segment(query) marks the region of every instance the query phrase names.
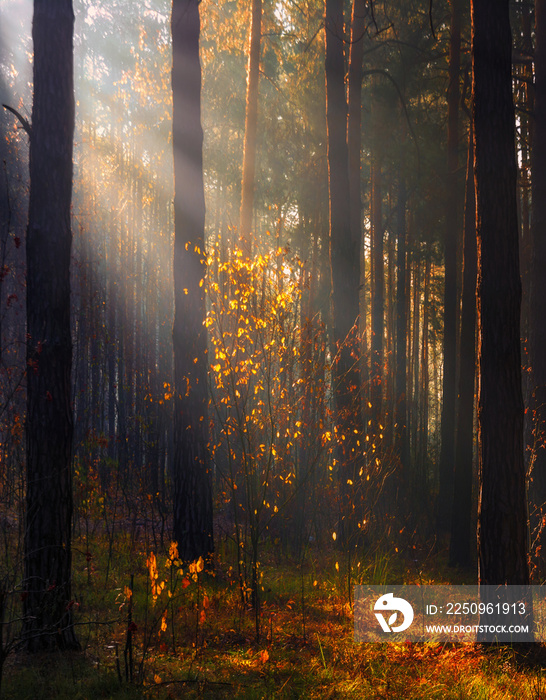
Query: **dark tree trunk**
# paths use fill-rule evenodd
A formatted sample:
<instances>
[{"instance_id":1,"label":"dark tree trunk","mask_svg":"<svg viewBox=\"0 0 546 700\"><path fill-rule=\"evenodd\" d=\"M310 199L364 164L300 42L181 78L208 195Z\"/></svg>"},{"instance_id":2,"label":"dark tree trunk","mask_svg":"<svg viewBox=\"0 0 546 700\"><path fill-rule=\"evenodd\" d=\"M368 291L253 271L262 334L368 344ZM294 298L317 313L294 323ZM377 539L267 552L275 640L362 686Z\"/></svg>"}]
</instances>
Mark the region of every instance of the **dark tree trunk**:
<instances>
[{"instance_id":1,"label":"dark tree trunk","mask_svg":"<svg viewBox=\"0 0 546 700\"><path fill-rule=\"evenodd\" d=\"M418 413L419 417L417 452L417 467L419 475L419 483L426 487L428 479L428 435L429 413L429 315L429 298L431 267L431 260L430 253L426 250L423 297L423 324L421 348L421 362L420 381L418 405L419 409Z\"/></svg>"},{"instance_id":2,"label":"dark tree trunk","mask_svg":"<svg viewBox=\"0 0 546 700\"><path fill-rule=\"evenodd\" d=\"M420 336L420 308L421 286L421 267L420 254L414 252L414 257L412 263L412 278L410 282L413 296L412 323L412 338L411 369L410 373L411 381L411 408L409 421L411 428L410 441L414 465L413 484L417 491L421 491L423 485L418 480L416 471L417 453L419 401L419 381L420 373L419 358Z\"/></svg>"},{"instance_id":3,"label":"dark tree trunk","mask_svg":"<svg viewBox=\"0 0 546 700\"><path fill-rule=\"evenodd\" d=\"M472 487L475 365L476 359L476 276L477 272L476 247L476 209L473 167L473 154L472 133L469 138L464 226L462 306L461 313L460 364L454 476L454 507L452 513L450 548L450 565L468 566L471 561Z\"/></svg>"},{"instance_id":4,"label":"dark tree trunk","mask_svg":"<svg viewBox=\"0 0 546 700\"><path fill-rule=\"evenodd\" d=\"M520 320L521 290L519 267L515 143L511 69L511 35L508 0L472 0L473 117L475 159L474 166L477 204L479 369L480 377L478 412L480 462L480 489L478 523L479 575L481 585L528 584L526 495L523 444L523 405L521 377Z\"/></svg>"},{"instance_id":5,"label":"dark tree trunk","mask_svg":"<svg viewBox=\"0 0 546 700\"><path fill-rule=\"evenodd\" d=\"M441 447L439 469L439 489L437 521L439 530L449 530L453 500L453 480L455 431L457 328L457 238L459 227L459 193L457 173L458 169L459 87L461 28L461 0L451 0L451 26L448 97L448 127L447 142L448 156L446 185L447 197L444 251L445 256L444 319L444 336L443 349L444 359L441 431Z\"/></svg>"},{"instance_id":6,"label":"dark tree trunk","mask_svg":"<svg viewBox=\"0 0 546 700\"><path fill-rule=\"evenodd\" d=\"M546 514L546 324L546 281L544 273L546 266L546 4L545 0L535 0L535 20L536 24L534 117L532 159L532 200L533 212L531 228L532 247L531 270L530 328L531 401L533 433L533 465L530 487L530 515L532 552L541 580L546 572L546 534L543 519Z\"/></svg>"},{"instance_id":7,"label":"dark tree trunk","mask_svg":"<svg viewBox=\"0 0 546 700\"><path fill-rule=\"evenodd\" d=\"M398 179L397 226L397 276L396 299L396 336L395 413L395 444L404 472L409 467L409 448L407 424L407 310L406 285L406 188L404 176L400 167Z\"/></svg>"},{"instance_id":8,"label":"dark tree trunk","mask_svg":"<svg viewBox=\"0 0 546 700\"><path fill-rule=\"evenodd\" d=\"M27 473L23 636L28 651L39 651L57 646L63 649L79 649L72 622L71 607L71 552L73 411L71 401L71 379L72 351L70 317L71 198L72 193L74 113L73 75L73 33L74 17L71 0L36 0L34 4L33 34L34 50L34 94L30 148L30 193L27 244Z\"/></svg>"},{"instance_id":9,"label":"dark tree trunk","mask_svg":"<svg viewBox=\"0 0 546 700\"><path fill-rule=\"evenodd\" d=\"M357 342L358 330L360 273L358 244L351 235L349 208L349 184L348 153L346 137L347 127L347 106L344 81L343 20L343 0L326 0L325 13L325 29L326 51L325 62L326 90L327 145L330 220L329 225L332 280L334 337L336 357L333 370L335 412L339 437L346 436L344 441L339 440L336 458L338 463L340 491L340 531L343 539L348 539L354 530L354 511L353 492L348 487L347 481L355 483L357 454L355 442L361 431L360 410L360 375Z\"/></svg>"},{"instance_id":10,"label":"dark tree trunk","mask_svg":"<svg viewBox=\"0 0 546 700\"><path fill-rule=\"evenodd\" d=\"M371 399L374 430L378 432L381 421L383 388L383 354L384 312L384 269L383 246L382 199L381 165L375 156L372 162L372 191L371 214L372 238L372 283L371 306L371 327L372 331L371 346Z\"/></svg>"},{"instance_id":11,"label":"dark tree trunk","mask_svg":"<svg viewBox=\"0 0 546 700\"><path fill-rule=\"evenodd\" d=\"M360 251L361 241L361 128L362 65L367 12L365 0L353 0L351 27L351 35L348 89L348 118L347 133L349 176L349 190L350 222L351 234L356 250Z\"/></svg>"},{"instance_id":12,"label":"dark tree trunk","mask_svg":"<svg viewBox=\"0 0 546 700\"><path fill-rule=\"evenodd\" d=\"M175 184L175 228L174 261L175 309L173 331L175 400L174 500L174 535L181 559L186 562L209 555L213 550L212 497L208 452L207 339L204 323L206 313L204 280L205 274L204 232L205 212L202 161L203 134L201 124L201 71L199 57L200 18L198 0L173 0L172 19L173 63L172 77L173 97L173 137Z\"/></svg>"},{"instance_id":13,"label":"dark tree trunk","mask_svg":"<svg viewBox=\"0 0 546 700\"><path fill-rule=\"evenodd\" d=\"M250 255L252 249L251 240L251 235L254 193L257 134L258 102L259 72L261 34L262 0L252 0L252 14L250 38L250 45L247 74L244 150L243 157L241 204L240 219L240 238L242 247L245 254Z\"/></svg>"}]
</instances>

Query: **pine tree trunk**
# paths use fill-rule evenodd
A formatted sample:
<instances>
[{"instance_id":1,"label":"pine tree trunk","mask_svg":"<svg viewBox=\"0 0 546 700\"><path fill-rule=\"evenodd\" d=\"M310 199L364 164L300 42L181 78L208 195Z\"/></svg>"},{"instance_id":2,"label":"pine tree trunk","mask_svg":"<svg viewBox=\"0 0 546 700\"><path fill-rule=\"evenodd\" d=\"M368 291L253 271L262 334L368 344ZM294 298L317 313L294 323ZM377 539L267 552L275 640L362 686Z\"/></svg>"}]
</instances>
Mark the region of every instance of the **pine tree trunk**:
<instances>
[{"instance_id":1,"label":"pine tree trunk","mask_svg":"<svg viewBox=\"0 0 546 700\"><path fill-rule=\"evenodd\" d=\"M372 263L373 275L371 309L371 325L372 329L371 350L371 398L374 430L378 432L381 421L383 388L383 344L384 322L384 279L383 244L382 199L381 164L374 158L372 164L372 202L371 211L372 233Z\"/></svg>"},{"instance_id":2,"label":"pine tree trunk","mask_svg":"<svg viewBox=\"0 0 546 700\"><path fill-rule=\"evenodd\" d=\"M517 171L515 154L514 111L512 98L511 49L512 42L508 0L472 0L473 117L475 158L474 163L477 209L478 272L478 316L480 384L478 406L480 469L480 489L478 523L479 576L481 585L527 584L529 580L527 557L527 531L525 473L523 450L523 405L521 375L520 325L521 286L519 272L518 228L516 190Z\"/></svg>"},{"instance_id":3,"label":"pine tree trunk","mask_svg":"<svg viewBox=\"0 0 546 700\"><path fill-rule=\"evenodd\" d=\"M23 608L24 612L23 636L27 650L34 652L55 647L66 649L79 649L73 626L71 610L71 549L73 409L71 401L72 348L70 318L70 285L72 165L74 123L73 60L73 35L74 17L71 0L52 0L45 2L36 0L34 4L33 34L34 50L34 96L30 145L30 193L27 241L27 479Z\"/></svg>"},{"instance_id":4,"label":"pine tree trunk","mask_svg":"<svg viewBox=\"0 0 546 700\"><path fill-rule=\"evenodd\" d=\"M357 250L360 250L361 242L361 219L362 215L361 206L361 130L362 65L367 12L365 0L353 0L351 27L351 37L348 84L348 120L347 133L349 176L349 195L351 236Z\"/></svg>"},{"instance_id":5,"label":"pine tree trunk","mask_svg":"<svg viewBox=\"0 0 546 700\"><path fill-rule=\"evenodd\" d=\"M358 245L351 235L350 220L348 152L346 139L347 127L347 106L344 81L343 22L343 0L326 0L325 13L325 36L326 46L325 65L326 87L327 151L328 164L330 256L332 280L334 341L336 357L333 370L335 414L339 439L336 457L339 471L340 503L340 531L342 540L348 540L355 530L353 492L348 486L348 482L356 483L358 453L356 447L356 441L361 432L360 407L360 377L357 342L359 307L359 291L360 275Z\"/></svg>"},{"instance_id":6,"label":"pine tree trunk","mask_svg":"<svg viewBox=\"0 0 546 700\"><path fill-rule=\"evenodd\" d=\"M396 299L396 347L395 392L395 446L399 454L404 474L409 465L409 454L407 420L407 310L406 287L406 189L404 176L400 167L398 179L397 226L397 276Z\"/></svg>"},{"instance_id":7,"label":"pine tree trunk","mask_svg":"<svg viewBox=\"0 0 546 700\"><path fill-rule=\"evenodd\" d=\"M412 325L412 345L410 379L411 383L411 418L410 422L411 430L410 442L412 451L413 463L414 467L417 460L417 450L419 403L419 382L420 370L419 359L420 337L420 310L421 278L420 261L415 255L413 262L412 282L411 287L413 292ZM417 478L413 478L412 483L415 485L419 484Z\"/></svg>"},{"instance_id":8,"label":"pine tree trunk","mask_svg":"<svg viewBox=\"0 0 546 700\"><path fill-rule=\"evenodd\" d=\"M441 448L439 470L439 490L437 520L439 530L449 530L453 500L453 481L455 426L457 331L457 241L459 226L458 151L459 141L458 131L459 121L459 85L462 0L451 0L451 29L448 96L448 129L447 140L448 156L446 186L447 197L444 252L445 262L444 312L444 359L441 434Z\"/></svg>"},{"instance_id":9,"label":"pine tree trunk","mask_svg":"<svg viewBox=\"0 0 546 700\"><path fill-rule=\"evenodd\" d=\"M172 12L173 64L172 76L173 98L173 137L175 184L175 233L174 256L175 312L173 328L175 405L174 428L174 535L181 559L189 563L200 556L207 557L213 550L212 492L208 455L207 341L204 323L206 313L204 280L205 274L204 232L205 212L202 161L203 134L201 124L201 71L199 59L200 18L198 0L174 0Z\"/></svg>"},{"instance_id":10,"label":"pine tree trunk","mask_svg":"<svg viewBox=\"0 0 546 700\"><path fill-rule=\"evenodd\" d=\"M240 218L240 230L239 234L243 251L250 256L252 250L251 235L254 196L257 132L258 102L259 71L261 35L262 0L252 0L252 12L250 39L250 46L247 75L247 82L244 149L243 159L241 205Z\"/></svg>"},{"instance_id":11,"label":"pine tree trunk","mask_svg":"<svg viewBox=\"0 0 546 700\"><path fill-rule=\"evenodd\" d=\"M533 211L531 232L532 244L530 318L530 333L531 399L531 414L533 426L533 452L534 460L530 486L530 520L534 562L541 580L546 572L546 532L543 519L546 515L546 358L545 354L546 340L546 287L544 273L546 266L546 4L545 0L537 0L535 4L536 29L534 123L532 157L532 197Z\"/></svg>"},{"instance_id":12,"label":"pine tree trunk","mask_svg":"<svg viewBox=\"0 0 546 700\"><path fill-rule=\"evenodd\" d=\"M476 255L476 208L473 169L473 155L472 132L469 136L464 229L462 307L461 311L460 364L454 476L454 507L452 513L450 548L450 565L455 566L468 566L471 561L472 487L473 463L474 394L475 378L476 346Z\"/></svg>"},{"instance_id":13,"label":"pine tree trunk","mask_svg":"<svg viewBox=\"0 0 546 700\"><path fill-rule=\"evenodd\" d=\"M423 493L427 493L428 457L428 433L429 411L429 297L431 264L429 251L426 251L423 298L423 324L421 348L421 378L419 402L418 463L418 482L421 486Z\"/></svg>"}]
</instances>

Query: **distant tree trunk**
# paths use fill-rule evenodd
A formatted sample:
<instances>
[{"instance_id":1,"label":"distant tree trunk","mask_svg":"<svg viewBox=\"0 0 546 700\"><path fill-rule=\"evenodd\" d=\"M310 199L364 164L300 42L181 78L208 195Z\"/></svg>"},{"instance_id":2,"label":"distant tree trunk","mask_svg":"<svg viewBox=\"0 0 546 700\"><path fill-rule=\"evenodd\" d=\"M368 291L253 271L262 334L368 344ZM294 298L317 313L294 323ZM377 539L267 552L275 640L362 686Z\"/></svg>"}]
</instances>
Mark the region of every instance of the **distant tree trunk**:
<instances>
[{"instance_id":1,"label":"distant tree trunk","mask_svg":"<svg viewBox=\"0 0 546 700\"><path fill-rule=\"evenodd\" d=\"M371 316L372 337L371 342L371 399L374 430L379 431L378 426L381 420L383 387L383 344L384 322L384 279L383 244L382 199L381 165L375 156L372 162L372 191L371 214L372 238L372 275Z\"/></svg>"},{"instance_id":2,"label":"distant tree trunk","mask_svg":"<svg viewBox=\"0 0 546 700\"><path fill-rule=\"evenodd\" d=\"M508 0L472 0L473 119L475 156L474 165L477 207L478 267L478 315L480 384L478 408L480 466L480 491L478 521L479 577L481 585L528 584L526 495L523 444L523 404L521 378L520 321L521 288L519 266L514 119L511 68L511 35Z\"/></svg>"},{"instance_id":3,"label":"distant tree trunk","mask_svg":"<svg viewBox=\"0 0 546 700\"><path fill-rule=\"evenodd\" d=\"M528 339L522 343L523 356L522 360L523 366L530 369L524 376L524 399L528 405L533 391L531 384L530 349L531 338L530 317L531 263L532 246L531 235L531 209L532 205L531 160L534 141L534 95L536 86L533 82L533 66L537 67L537 55L533 47L533 34L539 44L540 21L536 23L537 3L521 2L518 8L522 26L515 32L519 37L518 45L526 58L520 62L514 62L513 68L514 76L514 103L521 105L518 117L519 125L519 135L517 146L520 152L518 159L519 170L518 175L518 189L520 213L520 274L522 281L522 305L521 316L522 338ZM531 411L525 415L524 429L525 441L528 448L530 443L532 428ZM528 466L530 454L526 451L526 462ZM539 6L538 15L542 12Z\"/></svg>"},{"instance_id":4,"label":"distant tree trunk","mask_svg":"<svg viewBox=\"0 0 546 700\"><path fill-rule=\"evenodd\" d=\"M262 0L252 0L250 43L247 74L247 82L244 143L240 221L240 229L239 234L243 251L249 256L252 250L251 235L254 194L257 135L259 72L261 34Z\"/></svg>"},{"instance_id":5,"label":"distant tree trunk","mask_svg":"<svg viewBox=\"0 0 546 700\"><path fill-rule=\"evenodd\" d=\"M354 510L353 493L347 484L348 480L356 483L356 468L357 460L356 441L361 432L360 409L360 375L357 343L358 331L360 270L358 245L351 235L350 221L348 152L346 139L347 125L347 106L344 81L343 20L343 0L326 0L325 11L325 30L326 52L325 59L327 138L329 201L330 256L332 276L333 320L336 357L333 370L335 412L338 432L345 436L345 441L339 441L336 458L338 463L340 492L340 530L342 538L347 540L354 531Z\"/></svg>"},{"instance_id":6,"label":"distant tree trunk","mask_svg":"<svg viewBox=\"0 0 546 700\"><path fill-rule=\"evenodd\" d=\"M460 361L454 479L454 506L452 513L450 548L450 565L455 566L468 566L471 560L472 482L473 469L474 397L476 350L476 255L476 208L473 169L473 140L470 132L469 138L464 226L462 306L461 315Z\"/></svg>"},{"instance_id":7,"label":"distant tree trunk","mask_svg":"<svg viewBox=\"0 0 546 700\"><path fill-rule=\"evenodd\" d=\"M33 34L34 50L34 95L30 144L30 201L26 251L27 255L27 478L23 609L24 613L23 634L27 650L34 652L50 648L78 649L71 613L71 551L73 410L71 400L72 351L70 313L71 199L72 194L74 113L73 68L73 34L74 16L71 0L36 0L34 4Z\"/></svg>"},{"instance_id":8,"label":"distant tree trunk","mask_svg":"<svg viewBox=\"0 0 546 700\"><path fill-rule=\"evenodd\" d=\"M116 361L117 339L116 313L117 305L117 285L116 281L117 277L114 273L116 265L114 258L114 262L111 266L110 273L108 280L108 316L107 318L108 346L108 457L111 465L116 458L117 454L116 435L116 402L118 382L116 378ZM107 478L110 479L110 474L106 474Z\"/></svg>"},{"instance_id":9,"label":"distant tree trunk","mask_svg":"<svg viewBox=\"0 0 546 700\"><path fill-rule=\"evenodd\" d=\"M348 85L348 121L347 132L349 179L349 196L351 236L356 249L360 252L361 240L361 113L362 77L363 73L362 66L365 30L366 26L367 10L365 0L353 0Z\"/></svg>"},{"instance_id":10,"label":"distant tree trunk","mask_svg":"<svg viewBox=\"0 0 546 700\"><path fill-rule=\"evenodd\" d=\"M439 488L437 520L439 530L448 530L451 522L451 511L453 503L453 482L456 390L457 320L457 239L459 227L458 151L459 143L459 85L462 0L451 0L451 26L448 99L448 122L447 145L448 155L446 184L447 194L444 249L445 267L444 300L444 338L443 347L444 359L441 431L441 447L439 469Z\"/></svg>"},{"instance_id":11,"label":"distant tree trunk","mask_svg":"<svg viewBox=\"0 0 546 700\"><path fill-rule=\"evenodd\" d=\"M410 374L411 388L411 417L409 422L411 427L410 441L411 445L414 468L417 460L418 418L419 400L419 381L420 373L419 358L420 336L420 314L421 276L420 261L416 253L414 255L412 265L412 276L410 287L413 293L412 306L412 335L411 356L410 360L411 366ZM420 496L421 485L415 477L413 482Z\"/></svg>"},{"instance_id":12,"label":"distant tree trunk","mask_svg":"<svg viewBox=\"0 0 546 700\"><path fill-rule=\"evenodd\" d=\"M396 347L395 392L395 445L404 470L409 466L409 451L407 421L407 309L406 286L406 187L402 168L400 168L398 178L397 225L397 276L396 299Z\"/></svg>"},{"instance_id":13,"label":"distant tree trunk","mask_svg":"<svg viewBox=\"0 0 546 700\"><path fill-rule=\"evenodd\" d=\"M204 323L206 313L204 280L205 274L204 232L205 212L202 161L203 134L201 124L201 71L199 57L199 39L200 33L199 0L173 0L172 17L173 62L172 75L173 99L173 134L175 189L175 228L174 261L175 309L173 330L175 404L174 502L174 535L181 559L186 562L208 556L213 550L212 495L208 453L207 341Z\"/></svg>"},{"instance_id":14,"label":"distant tree trunk","mask_svg":"<svg viewBox=\"0 0 546 700\"><path fill-rule=\"evenodd\" d=\"M532 241L530 319L531 404L533 431L533 464L530 487L530 520L534 562L541 580L546 572L546 531L543 519L546 515L546 325L546 281L543 273L546 268L546 0L536 0L535 7L535 85L532 157L532 212L531 235Z\"/></svg>"},{"instance_id":15,"label":"distant tree trunk","mask_svg":"<svg viewBox=\"0 0 546 700\"><path fill-rule=\"evenodd\" d=\"M417 460L417 466L419 473L419 483L426 487L428 471L428 435L429 411L429 297L431 266L430 252L426 251L423 297L423 324L421 348L421 375L419 404L419 418Z\"/></svg>"}]
</instances>

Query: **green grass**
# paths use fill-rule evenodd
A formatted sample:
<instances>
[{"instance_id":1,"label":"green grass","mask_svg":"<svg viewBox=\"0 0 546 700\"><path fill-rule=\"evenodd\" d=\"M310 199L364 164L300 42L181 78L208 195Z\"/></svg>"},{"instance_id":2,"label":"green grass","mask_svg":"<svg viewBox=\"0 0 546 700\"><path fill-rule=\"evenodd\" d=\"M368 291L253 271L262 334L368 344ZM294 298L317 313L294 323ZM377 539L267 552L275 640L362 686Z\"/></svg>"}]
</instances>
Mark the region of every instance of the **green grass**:
<instances>
[{"instance_id":1,"label":"green grass","mask_svg":"<svg viewBox=\"0 0 546 700\"><path fill-rule=\"evenodd\" d=\"M347 592L347 562L339 552L310 552L302 566L264 552L262 587L261 638L256 642L253 612L247 607L242 610L236 577L228 561L216 561L215 575L200 573L198 585L188 570L181 577L172 601L176 643L173 647L168 591L170 571L164 567L165 555L158 555L158 582L165 580L167 585L154 604L145 560L149 551L144 536L139 540L118 532L106 582L109 546L106 536L96 534L89 544L92 558L87 562L87 541L75 541L73 593L79 604L75 619L83 653L55 653L30 657L20 651L8 657L3 675L2 698L17 700L32 699L78 700L147 698L161 700L172 698L265 698L430 699L545 700L546 676L541 669L545 662L535 653L532 659L503 648L485 650L475 645L404 644L358 645L353 641L351 604ZM415 582L415 569L377 552L352 563L351 583L397 580ZM131 616L137 627L133 634L133 681L126 682L124 654L129 604L125 589L134 575ZM426 582L443 583L442 567L427 566ZM167 630L160 633L162 614L168 608ZM192 582L183 587L184 578Z\"/></svg>"}]
</instances>

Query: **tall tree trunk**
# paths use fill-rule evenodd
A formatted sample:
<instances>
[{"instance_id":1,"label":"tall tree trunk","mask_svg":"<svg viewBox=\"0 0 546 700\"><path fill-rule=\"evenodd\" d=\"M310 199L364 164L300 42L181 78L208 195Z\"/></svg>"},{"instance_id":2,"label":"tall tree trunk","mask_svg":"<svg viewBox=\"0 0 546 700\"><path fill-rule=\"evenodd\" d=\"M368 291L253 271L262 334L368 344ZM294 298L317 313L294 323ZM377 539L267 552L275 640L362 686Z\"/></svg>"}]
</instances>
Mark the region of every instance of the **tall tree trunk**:
<instances>
[{"instance_id":1,"label":"tall tree trunk","mask_svg":"<svg viewBox=\"0 0 546 700\"><path fill-rule=\"evenodd\" d=\"M457 238L459 227L458 150L459 144L459 86L462 0L451 0L451 27L448 99L448 126L447 143L448 155L446 184L447 192L445 236L444 338L443 346L444 358L442 415L441 426L441 448L439 468L439 490L437 520L439 530L449 530L453 500L453 483L456 389L457 321Z\"/></svg>"},{"instance_id":2,"label":"tall tree trunk","mask_svg":"<svg viewBox=\"0 0 546 700\"><path fill-rule=\"evenodd\" d=\"M397 276L396 299L396 330L395 409L395 446L399 454L404 474L409 464L409 449L407 423L407 309L406 286L406 188L404 176L400 167L398 178L397 225Z\"/></svg>"},{"instance_id":3,"label":"tall tree trunk","mask_svg":"<svg viewBox=\"0 0 546 700\"><path fill-rule=\"evenodd\" d=\"M382 198L381 165L375 156L372 162L372 191L371 214L372 236L372 268L373 272L371 310L371 325L372 329L371 348L371 396L374 430L378 431L381 420L383 388L383 344L384 322L384 272L383 249Z\"/></svg>"},{"instance_id":4,"label":"tall tree trunk","mask_svg":"<svg viewBox=\"0 0 546 700\"><path fill-rule=\"evenodd\" d=\"M411 419L410 421L411 431L410 439L414 468L417 460L418 419L419 403L419 378L420 374L419 370L420 326L420 312L421 278L420 259L415 251L412 266L413 267L412 274L413 305L412 312L412 341L411 364L410 379L411 377ZM419 486L417 478L413 478L413 483Z\"/></svg>"},{"instance_id":5,"label":"tall tree trunk","mask_svg":"<svg viewBox=\"0 0 546 700\"><path fill-rule=\"evenodd\" d=\"M360 251L361 241L361 127L362 64L367 12L365 0L353 0L348 85L348 120L347 131L349 182L350 225L352 241L358 251Z\"/></svg>"},{"instance_id":6,"label":"tall tree trunk","mask_svg":"<svg viewBox=\"0 0 546 700\"><path fill-rule=\"evenodd\" d=\"M421 378L419 399L418 457L417 461L418 475L418 481L424 493L428 492L427 486L428 464L428 435L429 411L429 296L431 265L430 254L427 250L426 255L424 278L423 303L423 325L421 349Z\"/></svg>"},{"instance_id":7,"label":"tall tree trunk","mask_svg":"<svg viewBox=\"0 0 546 700\"><path fill-rule=\"evenodd\" d=\"M174 505L174 535L181 559L186 562L209 555L213 550L212 493L208 454L207 341L204 323L206 313L204 280L205 274L204 232L205 212L202 160L203 134L201 124L201 72L199 56L200 19L198 0L173 0L172 19L173 61L172 76L173 98L173 134L175 189L175 228L174 261L175 310L173 329L175 404Z\"/></svg>"},{"instance_id":8,"label":"tall tree trunk","mask_svg":"<svg viewBox=\"0 0 546 700\"><path fill-rule=\"evenodd\" d=\"M72 349L70 319L71 200L72 195L74 112L73 69L73 35L74 17L71 0L36 0L34 4L33 35L34 49L34 95L30 144L30 193L27 241L27 470L23 635L28 651L39 651L57 646L63 649L79 649L72 622L71 607L71 550L73 410L71 400Z\"/></svg>"},{"instance_id":9,"label":"tall tree trunk","mask_svg":"<svg viewBox=\"0 0 546 700\"><path fill-rule=\"evenodd\" d=\"M473 169L473 154L472 131L470 129L467 166L464 229L462 309L461 313L460 362L454 477L454 507L452 513L450 548L450 565L455 566L467 566L471 561L470 543L471 539L473 454L474 398L476 347L476 275L477 271L476 230L476 208Z\"/></svg>"},{"instance_id":10,"label":"tall tree trunk","mask_svg":"<svg viewBox=\"0 0 546 700\"><path fill-rule=\"evenodd\" d=\"M480 466L480 489L478 523L479 576L481 585L528 584L526 495L523 447L523 405L521 377L520 320L521 288L519 268L515 143L511 69L511 35L508 0L472 0L473 119L475 158L474 163L477 209L478 269L478 315L480 383L478 409Z\"/></svg>"},{"instance_id":11,"label":"tall tree trunk","mask_svg":"<svg viewBox=\"0 0 546 700\"><path fill-rule=\"evenodd\" d=\"M533 464L530 487L530 521L534 561L542 580L546 571L546 532L543 519L546 515L546 359L544 350L546 346L546 286L544 274L546 267L546 0L536 0L535 7L535 85L532 163L532 201L533 211L531 227L532 250L531 269L530 330L531 402L533 430Z\"/></svg>"},{"instance_id":12,"label":"tall tree trunk","mask_svg":"<svg viewBox=\"0 0 546 700\"><path fill-rule=\"evenodd\" d=\"M249 256L252 250L251 233L254 196L257 135L258 98L261 33L262 5L262 0L252 0L251 18L250 45L247 74L247 82L244 143L240 221L240 230L239 234L243 251Z\"/></svg>"},{"instance_id":13,"label":"tall tree trunk","mask_svg":"<svg viewBox=\"0 0 546 700\"><path fill-rule=\"evenodd\" d=\"M334 339L336 357L333 370L335 413L338 436L338 445L336 457L339 471L340 502L340 532L342 540L348 540L354 531L354 513L353 492L348 486L348 482L356 483L357 463L358 456L356 443L361 431L360 410L360 377L357 342L358 330L360 269L359 264L359 249L351 234L349 210L349 180L347 137L347 106L344 83L343 18L343 0L326 0L325 11L325 31L326 53L325 57L326 97L330 254L332 281Z\"/></svg>"},{"instance_id":14,"label":"tall tree trunk","mask_svg":"<svg viewBox=\"0 0 546 700\"><path fill-rule=\"evenodd\" d=\"M116 267L115 252L112 245L112 252L110 258L110 272L108 282L108 312L107 321L108 355L107 359L108 367L108 457L111 463L116 459L117 455L116 428L116 410L117 388L119 384L119 378L116 378L116 362L117 340L116 314L117 306L117 276L115 272ZM105 475L109 478L110 474Z\"/></svg>"}]
</instances>

